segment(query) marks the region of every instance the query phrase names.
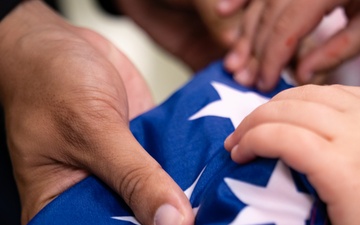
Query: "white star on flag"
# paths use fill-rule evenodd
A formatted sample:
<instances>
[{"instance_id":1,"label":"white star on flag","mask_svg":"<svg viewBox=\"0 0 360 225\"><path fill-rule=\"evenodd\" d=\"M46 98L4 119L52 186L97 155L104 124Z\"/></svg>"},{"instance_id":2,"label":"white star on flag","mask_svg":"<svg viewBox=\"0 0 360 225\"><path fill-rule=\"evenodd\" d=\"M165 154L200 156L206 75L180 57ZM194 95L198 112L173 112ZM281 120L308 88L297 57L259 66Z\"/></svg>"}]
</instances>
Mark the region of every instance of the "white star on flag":
<instances>
[{"instance_id":1,"label":"white star on flag","mask_svg":"<svg viewBox=\"0 0 360 225\"><path fill-rule=\"evenodd\" d=\"M309 195L298 192L292 180L290 172L288 168L279 160L268 183L267 187L260 187L230 178L225 178L225 181L236 197L248 205L245 209L241 210L235 219L231 224L245 224L274 223L277 225L285 225L289 224L296 225L304 224L309 215L313 200ZM253 92L243 92L218 82L211 82L211 84L220 96L220 100L215 101L210 103L188 119L193 120L203 117L210 116L216 116L230 119L235 129L244 118L256 108L269 100L269 99ZM190 199L196 185L205 169L205 167L194 182L184 193ZM127 215L122 217L112 217L112 219L131 222L136 225L141 224L133 217ZM199 207L193 209L196 215Z\"/></svg>"},{"instance_id":2,"label":"white star on flag","mask_svg":"<svg viewBox=\"0 0 360 225\"><path fill-rule=\"evenodd\" d=\"M241 210L237 216L231 224L241 225L264 224L273 223L277 225L304 225L309 217L313 202L313 198L309 195L298 191L294 183L289 169L280 161L278 161L266 187L258 186L230 178L224 178L225 182L238 199L248 205L245 208Z\"/></svg>"},{"instance_id":3,"label":"white star on flag","mask_svg":"<svg viewBox=\"0 0 360 225\"><path fill-rule=\"evenodd\" d=\"M186 190L184 192L188 199L190 200L194 190L198 182L206 167L200 172L200 173L194 183ZM193 208L194 215L196 215L198 211L199 207L194 207L196 208Z\"/></svg>"},{"instance_id":4,"label":"white star on flag","mask_svg":"<svg viewBox=\"0 0 360 225\"><path fill-rule=\"evenodd\" d=\"M238 126L243 119L256 108L262 104L268 101L269 99L253 92L242 92L221 83L217 82L211 82L211 84L215 89L219 95L221 99L216 101L212 102L199 111L188 119L193 120L197 119L201 117L210 116L217 116L219 117L230 118L234 128Z\"/></svg>"},{"instance_id":5,"label":"white star on flag","mask_svg":"<svg viewBox=\"0 0 360 225\"><path fill-rule=\"evenodd\" d=\"M279 160L268 183L267 187L260 187L229 178L225 178L226 183L238 198L248 205L244 210L240 211L238 215L231 224L259 224L274 223L277 225L285 225L289 224L296 225L305 224L305 220L309 218L309 216L313 200L311 196L298 192L290 174L290 170ZM213 102L207 105L189 118L192 120L207 116L218 116L230 119L235 129L243 119L257 107L268 101L268 99L253 92L242 92L217 82L211 82L212 85L218 93L221 99Z\"/></svg>"},{"instance_id":6,"label":"white star on flag","mask_svg":"<svg viewBox=\"0 0 360 225\"><path fill-rule=\"evenodd\" d=\"M117 220L130 222L136 225L141 225L136 219L135 217L131 216L121 216L117 217L110 217L113 219Z\"/></svg>"}]
</instances>

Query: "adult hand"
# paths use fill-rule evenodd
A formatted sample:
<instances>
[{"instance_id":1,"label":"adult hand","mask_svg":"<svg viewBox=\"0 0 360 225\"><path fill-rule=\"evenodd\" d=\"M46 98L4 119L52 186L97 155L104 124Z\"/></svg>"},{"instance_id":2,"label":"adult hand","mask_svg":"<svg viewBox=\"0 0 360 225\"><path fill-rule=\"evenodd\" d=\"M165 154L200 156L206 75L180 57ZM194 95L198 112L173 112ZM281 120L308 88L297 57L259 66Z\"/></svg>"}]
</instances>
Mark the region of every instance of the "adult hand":
<instances>
[{"instance_id":1,"label":"adult hand","mask_svg":"<svg viewBox=\"0 0 360 225\"><path fill-rule=\"evenodd\" d=\"M244 163L258 156L272 158L280 158L291 167L305 174L310 182L314 186L322 200L327 204L327 208L332 224L358 224L360 212L358 205L360 201L360 196L357 191L360 187L360 182L358 178L360 171L360 151L358 147L360 143L360 88L347 86L322 86L308 85L283 91L268 102L256 109L243 120L232 135L225 140L225 148L231 152L232 159L239 163Z\"/></svg>"},{"instance_id":2,"label":"adult hand","mask_svg":"<svg viewBox=\"0 0 360 225\"><path fill-rule=\"evenodd\" d=\"M158 44L171 53L179 58L195 71L201 69L211 62L224 57L226 48L212 36L196 9L191 0L152 0L154 1L144 0L131 1L125 0L117 0L120 10L130 17L152 37Z\"/></svg>"},{"instance_id":3,"label":"adult hand","mask_svg":"<svg viewBox=\"0 0 360 225\"><path fill-rule=\"evenodd\" d=\"M348 23L346 27L335 34L330 39L311 51L303 55L298 59L296 73L296 77L301 83L305 83L309 82L315 73L325 71L337 66L347 59L351 58L360 52L360 2L355 0L306 1L302 0L272 0L266 1L258 0L248 1L247 9L242 21L241 36L237 42L233 51L226 57L226 66L230 71L235 72L235 76L239 82L245 85L256 85L261 91L268 91L274 87L278 80L281 70L287 65L298 49L303 38L316 28L323 18L327 14L340 6L344 9L348 18ZM230 2L244 2L244 0L235 0ZM231 9L236 10L236 5Z\"/></svg>"},{"instance_id":4,"label":"adult hand","mask_svg":"<svg viewBox=\"0 0 360 225\"><path fill-rule=\"evenodd\" d=\"M150 94L144 82L134 67L112 44L94 32L72 26L56 15L39 1L25 1L19 6L0 23L0 99L5 111L8 145L22 204L22 223L25 224L50 201L64 191L90 174L94 174L105 182L121 196L131 208L139 221L143 224L191 224L193 220L192 209L184 193L152 157L143 149L132 135L128 127L128 100L130 104L130 118L153 106Z\"/></svg>"},{"instance_id":5,"label":"adult hand","mask_svg":"<svg viewBox=\"0 0 360 225\"><path fill-rule=\"evenodd\" d=\"M202 18L208 29L218 42L228 50L234 45L237 40L239 36L240 32L241 19L243 15L243 2L233 2L238 5L232 5L231 1L205 0L194 0L195 7L199 13Z\"/></svg>"}]
</instances>

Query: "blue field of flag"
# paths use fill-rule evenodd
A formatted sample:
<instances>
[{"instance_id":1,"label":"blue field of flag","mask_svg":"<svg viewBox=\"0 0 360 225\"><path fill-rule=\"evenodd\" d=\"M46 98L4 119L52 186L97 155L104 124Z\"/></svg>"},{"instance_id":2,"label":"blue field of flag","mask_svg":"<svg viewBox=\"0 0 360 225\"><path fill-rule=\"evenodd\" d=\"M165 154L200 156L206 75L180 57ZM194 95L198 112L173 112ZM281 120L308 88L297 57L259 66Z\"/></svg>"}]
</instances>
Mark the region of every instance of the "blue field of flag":
<instances>
[{"instance_id":1,"label":"blue field of flag","mask_svg":"<svg viewBox=\"0 0 360 225\"><path fill-rule=\"evenodd\" d=\"M196 224L218 224L263 225L273 224L280 225L298 225L307 224L316 225L329 224L327 217L325 205L320 201L315 191L304 176L289 168L279 160L259 158L252 162L244 165L238 165L232 161L229 154L223 147L224 140L249 113L258 106L266 102L273 96L282 90L292 87L281 80L274 91L265 95L254 90L242 87L235 83L230 75L223 70L222 62L216 62L196 75L192 80L177 91L166 101L161 105L131 121L131 129L134 135L141 144L161 165L179 185L188 197L196 214ZM30 221L29 225L41 225L45 224L62 225L84 224L89 225L123 225L139 224L132 213L123 200L96 177L90 176L65 192L55 199Z\"/></svg>"}]
</instances>

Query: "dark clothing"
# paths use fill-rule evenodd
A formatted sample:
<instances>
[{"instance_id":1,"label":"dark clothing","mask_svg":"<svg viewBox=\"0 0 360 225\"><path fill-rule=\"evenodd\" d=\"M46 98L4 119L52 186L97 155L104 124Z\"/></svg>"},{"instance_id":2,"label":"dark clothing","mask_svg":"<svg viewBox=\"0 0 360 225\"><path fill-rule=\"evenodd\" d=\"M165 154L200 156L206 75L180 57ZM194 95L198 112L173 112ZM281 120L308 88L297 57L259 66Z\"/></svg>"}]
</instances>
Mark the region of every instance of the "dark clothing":
<instances>
[{"instance_id":1,"label":"dark clothing","mask_svg":"<svg viewBox=\"0 0 360 225\"><path fill-rule=\"evenodd\" d=\"M13 175L12 167L9 155L6 141L5 122L4 113L2 108L0 105L0 225L20 225L21 209L19 197L17 189ZM0 0L0 21L8 14L19 4L23 1L21 0ZM46 3L53 8L57 10L56 0L47 0Z\"/></svg>"},{"instance_id":2,"label":"dark clothing","mask_svg":"<svg viewBox=\"0 0 360 225\"><path fill-rule=\"evenodd\" d=\"M21 0L0 0L0 21L9 13L19 4L23 1ZM54 9L57 10L58 8L56 2L56 0L46 0L45 2Z\"/></svg>"},{"instance_id":3,"label":"dark clothing","mask_svg":"<svg viewBox=\"0 0 360 225\"><path fill-rule=\"evenodd\" d=\"M0 7L0 20L1 20L13 9L22 1L20 0L1 0Z\"/></svg>"},{"instance_id":4,"label":"dark clothing","mask_svg":"<svg viewBox=\"0 0 360 225\"><path fill-rule=\"evenodd\" d=\"M20 220L21 210L18 192L13 176L11 163L9 155L6 141L4 117L3 109L0 106L0 224L7 225L20 225ZM18 5L22 0L1 0L0 7L0 21Z\"/></svg>"},{"instance_id":5,"label":"dark clothing","mask_svg":"<svg viewBox=\"0 0 360 225\"><path fill-rule=\"evenodd\" d=\"M16 185L13 176L11 164L9 155L7 149L4 120L4 116L2 108L0 108L0 224L5 225L20 225L20 203Z\"/></svg>"}]
</instances>

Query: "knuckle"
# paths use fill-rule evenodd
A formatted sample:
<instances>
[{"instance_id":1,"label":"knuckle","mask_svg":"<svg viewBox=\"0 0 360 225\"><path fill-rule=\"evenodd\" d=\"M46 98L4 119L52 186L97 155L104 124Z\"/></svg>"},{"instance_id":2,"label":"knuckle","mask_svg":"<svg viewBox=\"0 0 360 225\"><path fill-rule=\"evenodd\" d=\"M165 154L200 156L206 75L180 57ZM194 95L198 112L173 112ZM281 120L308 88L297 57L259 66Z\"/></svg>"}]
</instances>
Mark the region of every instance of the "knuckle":
<instances>
[{"instance_id":1,"label":"knuckle","mask_svg":"<svg viewBox=\"0 0 360 225\"><path fill-rule=\"evenodd\" d=\"M319 90L319 86L314 84L308 84L301 87L295 89L295 92L293 92L293 96L298 96L303 99L312 99L314 95L318 94L320 92Z\"/></svg>"},{"instance_id":2,"label":"knuckle","mask_svg":"<svg viewBox=\"0 0 360 225\"><path fill-rule=\"evenodd\" d=\"M273 28L273 32L275 36L277 36L282 37L288 33L289 29L289 24L287 19L285 18L288 18L284 16L280 18L279 19L275 24Z\"/></svg>"},{"instance_id":3,"label":"knuckle","mask_svg":"<svg viewBox=\"0 0 360 225\"><path fill-rule=\"evenodd\" d=\"M271 113L272 113L273 109L273 102L268 102L258 107L253 111L252 116L252 120L261 121Z\"/></svg>"},{"instance_id":4,"label":"knuckle","mask_svg":"<svg viewBox=\"0 0 360 225\"><path fill-rule=\"evenodd\" d=\"M160 170L161 172L161 166L157 164L157 166L149 167L149 165L139 166L132 168L118 183L118 189L126 203L132 208L137 205L144 199L140 196L141 192L150 187L150 181L157 179L154 179Z\"/></svg>"},{"instance_id":5,"label":"knuckle","mask_svg":"<svg viewBox=\"0 0 360 225\"><path fill-rule=\"evenodd\" d=\"M330 87L336 90L342 90L342 85L338 84L333 84L328 87Z\"/></svg>"},{"instance_id":6,"label":"knuckle","mask_svg":"<svg viewBox=\"0 0 360 225\"><path fill-rule=\"evenodd\" d=\"M343 85L337 84L334 84L327 86L328 90L328 95L326 96L330 96L335 94L333 93L339 93L340 91L340 93L344 92L344 90L342 86Z\"/></svg>"},{"instance_id":7,"label":"knuckle","mask_svg":"<svg viewBox=\"0 0 360 225\"><path fill-rule=\"evenodd\" d=\"M303 86L303 92L307 92L312 93L316 92L319 86L315 84L307 84ZM301 86L300 88L297 89L301 90Z\"/></svg>"}]
</instances>

